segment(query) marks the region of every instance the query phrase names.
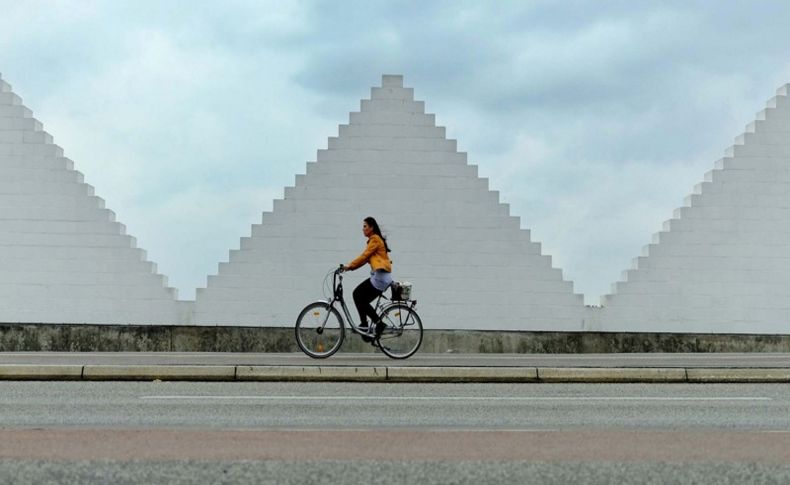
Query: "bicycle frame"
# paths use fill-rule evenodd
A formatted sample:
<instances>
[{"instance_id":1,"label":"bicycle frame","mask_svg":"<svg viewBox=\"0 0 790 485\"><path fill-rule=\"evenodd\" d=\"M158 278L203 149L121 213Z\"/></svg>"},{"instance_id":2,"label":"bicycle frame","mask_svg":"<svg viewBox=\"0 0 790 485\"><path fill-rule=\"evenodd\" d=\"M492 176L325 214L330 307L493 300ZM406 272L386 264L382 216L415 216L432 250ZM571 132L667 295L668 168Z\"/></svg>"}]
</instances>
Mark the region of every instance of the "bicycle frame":
<instances>
[{"instance_id":1,"label":"bicycle frame","mask_svg":"<svg viewBox=\"0 0 790 485\"><path fill-rule=\"evenodd\" d=\"M339 270L335 270L333 276L333 295L332 299L328 301L330 307L334 308L336 302L339 302L344 315L352 331L359 334L368 334L367 330L360 328L355 322L345 302L343 294L343 278L342 274ZM388 299L382 294L377 297L375 307L378 311L381 306L381 298ZM328 320L330 313L328 312L318 331L322 332Z\"/></svg>"}]
</instances>

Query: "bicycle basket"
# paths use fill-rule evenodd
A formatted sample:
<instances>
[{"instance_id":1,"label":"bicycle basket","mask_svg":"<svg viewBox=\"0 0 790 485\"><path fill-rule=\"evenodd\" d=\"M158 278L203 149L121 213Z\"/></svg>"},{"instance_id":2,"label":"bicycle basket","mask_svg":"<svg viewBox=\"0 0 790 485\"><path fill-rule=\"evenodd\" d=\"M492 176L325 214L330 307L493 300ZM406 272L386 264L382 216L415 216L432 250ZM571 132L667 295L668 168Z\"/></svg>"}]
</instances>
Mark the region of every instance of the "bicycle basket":
<instances>
[{"instance_id":1,"label":"bicycle basket","mask_svg":"<svg viewBox=\"0 0 790 485\"><path fill-rule=\"evenodd\" d=\"M411 283L407 282L394 282L392 286L392 301L408 301L411 297L412 287Z\"/></svg>"}]
</instances>

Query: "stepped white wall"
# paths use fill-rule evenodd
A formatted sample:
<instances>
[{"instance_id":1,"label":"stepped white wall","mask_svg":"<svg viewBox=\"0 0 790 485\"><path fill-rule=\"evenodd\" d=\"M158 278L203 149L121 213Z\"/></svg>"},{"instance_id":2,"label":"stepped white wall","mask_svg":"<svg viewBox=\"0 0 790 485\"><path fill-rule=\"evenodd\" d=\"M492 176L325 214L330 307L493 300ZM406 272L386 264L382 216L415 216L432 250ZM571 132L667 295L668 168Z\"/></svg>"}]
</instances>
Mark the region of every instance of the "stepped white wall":
<instances>
[{"instance_id":1,"label":"stepped white wall","mask_svg":"<svg viewBox=\"0 0 790 485\"><path fill-rule=\"evenodd\" d=\"M790 333L790 110L789 85L784 85L768 103L767 107L726 152L726 157L716 162L715 169L705 174L705 179L686 200L686 206L679 208L634 263L634 269L624 272L623 281L613 285L613 294L602 297L601 323L604 330L761 333Z\"/></svg>"},{"instance_id":2,"label":"stepped white wall","mask_svg":"<svg viewBox=\"0 0 790 485\"><path fill-rule=\"evenodd\" d=\"M166 278L156 273L156 265L145 260L145 251L136 248L135 238L125 234L125 226L115 221L115 214L104 207L104 201L94 195L93 187L83 182L83 175L74 169L72 161L63 156L63 151L13 92L10 85L0 79L0 322L111 323L172 323L178 320L176 290L166 287Z\"/></svg>"},{"instance_id":3,"label":"stepped white wall","mask_svg":"<svg viewBox=\"0 0 790 485\"><path fill-rule=\"evenodd\" d=\"M378 217L390 239L396 279L412 281L427 328L772 333L790 333L790 85L783 87L730 149L648 246L597 309L589 309L530 236L477 171L424 108L398 76L385 76L361 107L317 155L296 182L241 242L240 246L198 292L196 302L176 302L176 294L103 203L10 87L0 79L0 322L215 324L289 326L305 303L322 296L322 277L339 263L349 261L365 247L360 221L369 214ZM363 268L347 276L346 296L367 273Z\"/></svg>"},{"instance_id":4,"label":"stepped white wall","mask_svg":"<svg viewBox=\"0 0 790 485\"><path fill-rule=\"evenodd\" d=\"M308 162L305 175L297 175L295 186L286 188L284 200L276 200L272 211L264 213L260 224L253 225L250 237L242 238L239 250L230 251L229 262L220 264L218 274L209 277L207 288L197 290L194 319L198 324L291 325L304 304L322 296L322 277L340 263L347 263L363 250L366 242L361 232L362 218L371 215L379 220L391 244L395 279L413 282L418 308L429 328L582 330L585 310L582 296L573 293L572 283L563 280L561 271L552 267L551 257L541 254L540 244L531 241L529 231L521 229L519 219L510 215L508 206L499 202L499 193L489 190L487 179L478 177L476 166L467 163L466 154L456 150L456 141L446 139L444 127L435 126L435 115L425 113L423 101L414 101L412 88L403 88L401 76L384 76L382 86L371 88L371 99L361 101L361 110L350 114L350 124L339 126L339 136L328 139L328 149L318 151L316 162ZM351 304L351 290L368 274L365 268L346 276L346 297Z\"/></svg>"}]
</instances>

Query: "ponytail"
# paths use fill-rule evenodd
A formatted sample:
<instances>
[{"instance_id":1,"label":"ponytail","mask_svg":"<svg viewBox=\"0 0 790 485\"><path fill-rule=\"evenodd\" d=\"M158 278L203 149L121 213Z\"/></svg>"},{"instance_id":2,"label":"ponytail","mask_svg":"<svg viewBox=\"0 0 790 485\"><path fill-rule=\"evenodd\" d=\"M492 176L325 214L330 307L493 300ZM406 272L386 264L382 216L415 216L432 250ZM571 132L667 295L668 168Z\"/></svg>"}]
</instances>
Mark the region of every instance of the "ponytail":
<instances>
[{"instance_id":1,"label":"ponytail","mask_svg":"<svg viewBox=\"0 0 790 485\"><path fill-rule=\"evenodd\" d=\"M376 220L372 217L366 217L364 220L365 223L373 229L374 234L378 235L384 242L385 248L387 252L391 252L386 239L383 235L379 226Z\"/></svg>"}]
</instances>

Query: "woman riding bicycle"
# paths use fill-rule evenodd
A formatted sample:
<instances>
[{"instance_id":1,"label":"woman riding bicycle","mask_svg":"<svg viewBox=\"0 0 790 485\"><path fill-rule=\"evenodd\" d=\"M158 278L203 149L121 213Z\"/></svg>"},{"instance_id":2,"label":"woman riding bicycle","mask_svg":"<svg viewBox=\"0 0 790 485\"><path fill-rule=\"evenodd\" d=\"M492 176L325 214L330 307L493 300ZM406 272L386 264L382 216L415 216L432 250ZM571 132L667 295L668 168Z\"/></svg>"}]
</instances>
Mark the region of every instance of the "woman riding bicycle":
<instances>
[{"instance_id":1,"label":"woman riding bicycle","mask_svg":"<svg viewBox=\"0 0 790 485\"><path fill-rule=\"evenodd\" d=\"M374 217L368 217L364 219L362 229L364 236L368 238L367 246L363 253L343 268L345 270L354 270L362 266L366 263L370 263L371 271L371 276L358 285L353 292L353 298L360 316L360 327L364 329L368 328L368 316L370 321L376 324L376 332L380 333L383 325L378 319L377 311L369 304L392 284L391 270L392 264L387 253L391 251Z\"/></svg>"}]
</instances>

